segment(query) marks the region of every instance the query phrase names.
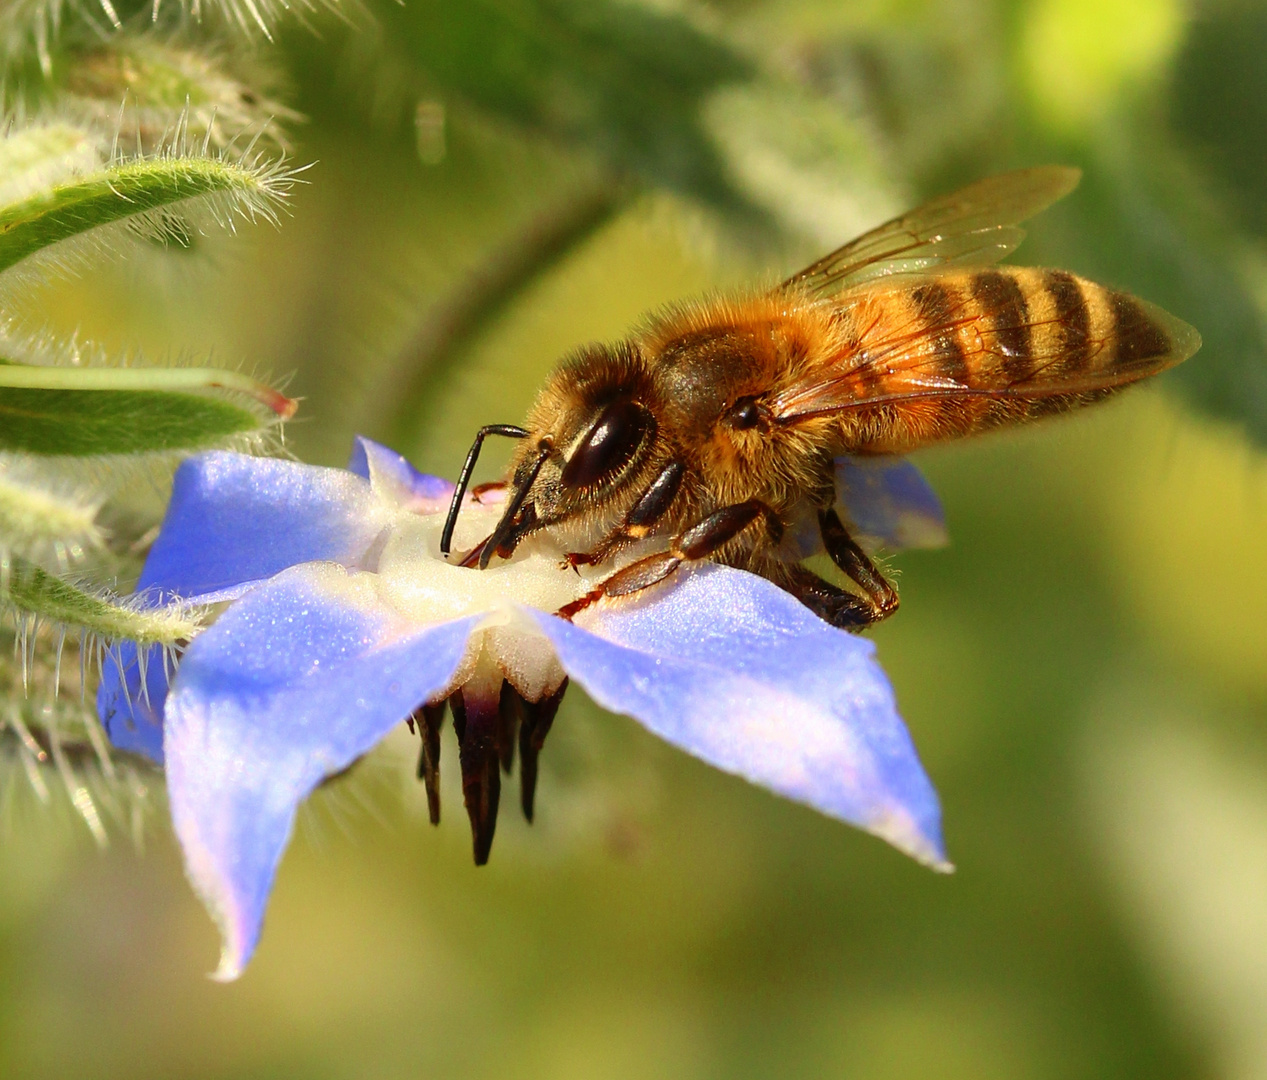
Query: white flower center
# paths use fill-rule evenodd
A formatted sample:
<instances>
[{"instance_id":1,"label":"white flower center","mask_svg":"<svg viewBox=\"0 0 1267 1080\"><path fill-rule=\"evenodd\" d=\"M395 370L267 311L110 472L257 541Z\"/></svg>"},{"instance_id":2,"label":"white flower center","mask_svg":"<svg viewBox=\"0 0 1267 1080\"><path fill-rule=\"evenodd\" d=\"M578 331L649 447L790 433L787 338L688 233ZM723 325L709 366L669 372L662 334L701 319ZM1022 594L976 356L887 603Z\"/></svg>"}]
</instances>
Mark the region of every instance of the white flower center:
<instances>
[{"instance_id":1,"label":"white flower center","mask_svg":"<svg viewBox=\"0 0 1267 1080\"><path fill-rule=\"evenodd\" d=\"M614 568L610 565L572 569L563 564L565 552L543 532L522 541L510 560L495 559L486 570L458 566L462 554L492 532L504 508L469 503L463 507L454 538L453 554L447 561L438 550L445 514L399 513L378 559L379 594L411 621L435 624L477 613L486 615L468 642L467 652L446 694L475 676L481 684L494 665L525 699L535 701L557 689L565 676L549 643L532 620L516 609L517 603L552 613L589 591Z\"/></svg>"}]
</instances>

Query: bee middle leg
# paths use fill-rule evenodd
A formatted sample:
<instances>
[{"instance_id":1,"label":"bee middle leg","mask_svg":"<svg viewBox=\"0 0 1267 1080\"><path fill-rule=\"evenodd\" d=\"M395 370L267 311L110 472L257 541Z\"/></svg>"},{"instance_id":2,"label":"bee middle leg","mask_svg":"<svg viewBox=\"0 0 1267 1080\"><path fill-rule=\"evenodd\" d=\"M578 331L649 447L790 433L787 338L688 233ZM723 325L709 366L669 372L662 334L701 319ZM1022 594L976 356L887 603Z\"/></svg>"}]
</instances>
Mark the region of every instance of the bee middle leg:
<instances>
[{"instance_id":1,"label":"bee middle leg","mask_svg":"<svg viewBox=\"0 0 1267 1080\"><path fill-rule=\"evenodd\" d=\"M556 614L569 620L602 598L632 595L665 580L684 563L698 561L708 558L759 518L764 518L771 535L777 541L782 534L783 525L772 509L759 500L751 500L717 510L673 539L668 550L639 559L604 580L594 589L560 609Z\"/></svg>"},{"instance_id":2,"label":"bee middle leg","mask_svg":"<svg viewBox=\"0 0 1267 1080\"><path fill-rule=\"evenodd\" d=\"M598 565L629 544L645 538L668 510L679 490L685 474L685 465L675 461L666 465L628 511L619 525L588 552L574 552L566 555L566 564L574 568L580 565Z\"/></svg>"}]
</instances>

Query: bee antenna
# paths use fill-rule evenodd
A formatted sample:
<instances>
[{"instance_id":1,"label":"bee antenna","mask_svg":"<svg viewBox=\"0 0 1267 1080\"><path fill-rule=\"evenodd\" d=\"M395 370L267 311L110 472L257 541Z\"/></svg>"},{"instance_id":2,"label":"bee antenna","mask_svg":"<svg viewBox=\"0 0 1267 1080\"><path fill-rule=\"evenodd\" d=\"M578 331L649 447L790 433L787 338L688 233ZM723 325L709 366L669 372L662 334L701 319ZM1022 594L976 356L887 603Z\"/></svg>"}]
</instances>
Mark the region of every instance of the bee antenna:
<instances>
[{"instance_id":1,"label":"bee antenna","mask_svg":"<svg viewBox=\"0 0 1267 1080\"><path fill-rule=\"evenodd\" d=\"M440 552L447 557L451 549L451 543L462 501L479 456L483 441L487 435L497 435L519 439L527 437L530 433L525 429L515 425L495 424L482 427L477 432L458 479L447 515L440 542Z\"/></svg>"}]
</instances>

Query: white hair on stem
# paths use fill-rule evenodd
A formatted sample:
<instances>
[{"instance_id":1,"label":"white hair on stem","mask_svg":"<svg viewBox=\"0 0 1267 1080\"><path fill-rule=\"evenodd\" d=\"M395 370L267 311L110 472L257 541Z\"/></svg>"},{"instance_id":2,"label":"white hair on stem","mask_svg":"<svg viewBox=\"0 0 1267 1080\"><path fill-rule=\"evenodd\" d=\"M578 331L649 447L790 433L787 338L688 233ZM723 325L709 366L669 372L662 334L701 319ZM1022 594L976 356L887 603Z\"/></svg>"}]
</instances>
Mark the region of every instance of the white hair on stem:
<instances>
[{"instance_id":1,"label":"white hair on stem","mask_svg":"<svg viewBox=\"0 0 1267 1080\"><path fill-rule=\"evenodd\" d=\"M184 112L186 130L205 139L203 152L224 149L244 132L259 130L280 154L292 149L284 125L301 123L305 118L270 95L284 80L268 65L266 56L253 51L232 53L220 42L199 43L197 47L169 41L152 32L113 37L108 45L81 52L40 115L82 126L96 133L108 160L114 160L120 148L132 155L157 148Z\"/></svg>"},{"instance_id":2,"label":"white hair on stem","mask_svg":"<svg viewBox=\"0 0 1267 1080\"><path fill-rule=\"evenodd\" d=\"M79 693L57 696L52 685L62 677L50 651L27 652L27 669L19 673L16 655L14 661L0 663L0 826L14 828L24 790L41 808L40 819L46 819L49 810L64 809L84 825L95 844L104 847L113 831L124 834L137 848L143 845L145 826L153 800L155 768L139 758L111 749L87 694L83 677L92 675L89 655L99 651L99 644L83 636L78 640L80 681ZM31 630L23 643L12 630L16 651L29 650ZM23 695L17 685L24 679L30 692Z\"/></svg>"},{"instance_id":3,"label":"white hair on stem","mask_svg":"<svg viewBox=\"0 0 1267 1080\"><path fill-rule=\"evenodd\" d=\"M33 52L46 77L53 72L53 49L62 33L79 25L105 40L126 29L113 0L6 0L0 7L0 67ZM350 5L339 0L151 0L148 22L155 25L169 12L174 12L177 26L183 19L198 24L221 24L231 31L253 38L273 39L274 28L287 16L306 21L305 16L320 10L338 12Z\"/></svg>"}]
</instances>

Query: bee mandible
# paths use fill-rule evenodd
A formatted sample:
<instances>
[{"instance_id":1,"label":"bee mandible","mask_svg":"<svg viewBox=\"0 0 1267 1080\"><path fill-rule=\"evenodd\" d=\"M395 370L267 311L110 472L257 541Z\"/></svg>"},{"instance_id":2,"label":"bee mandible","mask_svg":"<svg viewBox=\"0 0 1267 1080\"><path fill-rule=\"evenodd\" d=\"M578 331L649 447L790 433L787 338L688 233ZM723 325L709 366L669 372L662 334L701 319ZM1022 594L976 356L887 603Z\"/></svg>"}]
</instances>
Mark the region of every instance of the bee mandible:
<instances>
[{"instance_id":1,"label":"bee mandible","mask_svg":"<svg viewBox=\"0 0 1267 1080\"><path fill-rule=\"evenodd\" d=\"M604 597L630 596L667 579L683 564L709 559L763 575L835 626L855 631L893 614L898 594L859 543L862 523L880 499L898 507L926 491L900 463L875 474L878 480L838 500L837 471L998 427L1043 418L1096 402L1190 357L1201 344L1196 330L1152 304L1061 270L995 266L1023 240L1020 224L1072 190L1081 176L1077 169L1047 165L985 179L881 225L767 291L678 305L653 316L622 343L587 345L560 363L542 388L524 426L493 425L480 430L459 479L440 547L447 556L461 500L486 434L520 438L508 469L505 511L491 535L462 561L482 568L544 529L565 547L571 565L602 564L636 542L659 539L656 549L615 571L559 614L569 618ZM807 529L857 590L840 588L803 566Z\"/></svg>"}]
</instances>

